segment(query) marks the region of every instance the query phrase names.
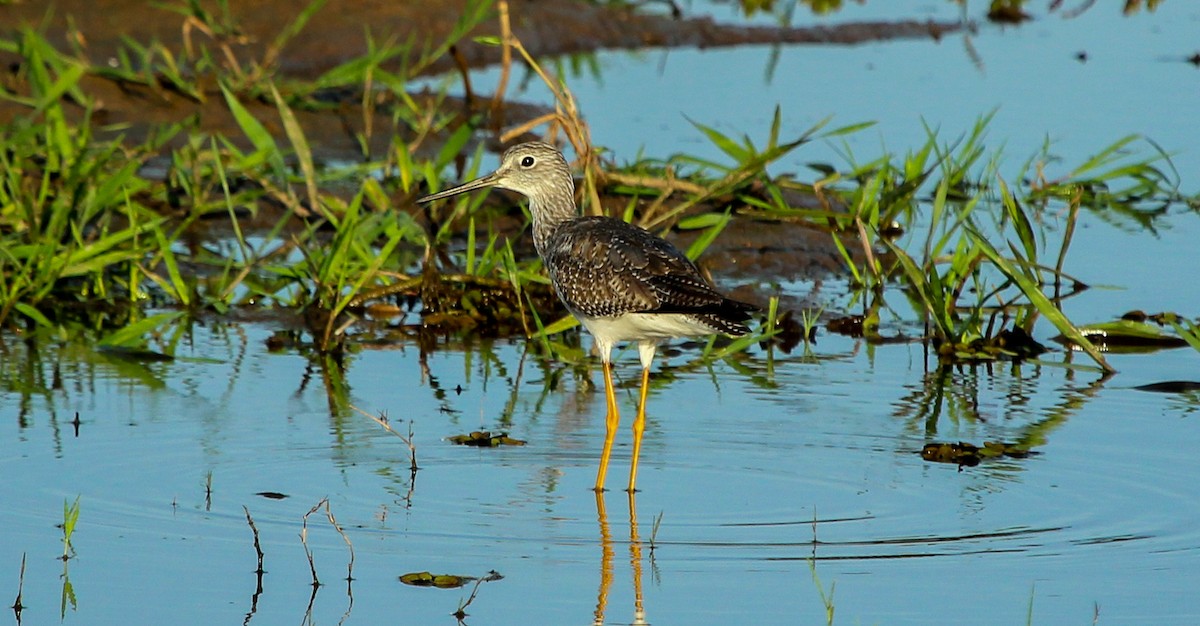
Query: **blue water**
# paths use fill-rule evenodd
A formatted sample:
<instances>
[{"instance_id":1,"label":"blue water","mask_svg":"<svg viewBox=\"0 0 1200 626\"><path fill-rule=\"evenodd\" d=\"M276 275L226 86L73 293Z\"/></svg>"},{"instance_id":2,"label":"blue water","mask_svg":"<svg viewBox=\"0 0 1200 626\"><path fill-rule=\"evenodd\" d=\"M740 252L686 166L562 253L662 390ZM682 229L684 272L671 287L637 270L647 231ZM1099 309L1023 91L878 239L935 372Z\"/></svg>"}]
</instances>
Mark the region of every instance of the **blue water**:
<instances>
[{"instance_id":1,"label":"blue water","mask_svg":"<svg viewBox=\"0 0 1200 626\"><path fill-rule=\"evenodd\" d=\"M630 435L623 425L601 510L590 490L604 427L600 372L542 362L520 341L450 343L423 357L417 345L399 339L349 356L344 376L348 400L369 413L384 411L402 433L411 419L420 470L411 481L408 446L369 419L329 399L340 383L301 354L265 350L274 323L198 324L173 363L128 363L75 344L29 346L7 335L0 352L0 530L0 592L15 598L22 554L26 559L23 624L57 623L65 580L76 596L63 621L69 624L229 624L377 623L447 624L470 591L404 587L397 577L413 571L480 576L494 569L506 578L480 585L467 624L627 623L710 624L825 623L827 593L840 624L1025 623L1032 602L1033 623L1132 624L1200 624L1194 591L1200 584L1200 501L1197 496L1200 397L1136 392L1134 385L1170 379L1200 379L1200 354L1190 349L1110 357L1120 373L1111 379L1065 366L1059 351L1039 363L962 367L938 380L919 344L877 346L823 333L811 351L686 368L695 350L659 360L634 510L623 491ZM923 143L922 119L953 137L998 106L988 146L1004 146L1014 169L1050 135L1068 165L1128 133L1146 133L1174 152L1187 191L1197 189L1196 68L1162 57L1192 53L1200 8L1174 0L1152 14L1123 20L1115 7L1096 7L1075 21L1053 17L1017 29L985 26L969 40L985 63L982 71L965 54L965 36L845 47L794 46L783 49L772 79L763 77L770 48L601 54L601 79L570 78L596 139L621 159L683 151L717 157L684 118L762 138L776 103L795 134L829 114L840 124L879 120L849 142L863 160ZM1104 320L1131 308L1198 314L1200 297L1188 274L1198 264L1196 216L1179 212L1163 221L1159 236L1126 232L1086 215L1068 257L1068 272L1101 286L1066 303L1076 321ZM963 468L925 462L916 454L925 442L1031 441L1035 455ZM954 17L953 7L927 2L854 4L838 20L890 16ZM303 516L323 498L354 547L353 581L346 592L349 551L322 509L308 517L307 541L322 583L314 598L301 536ZM481 428L507 431L529 445L487 450L454 446L443 438ZM792 296L814 291L835 312L844 281L787 283ZM62 508L78 496L81 514L63 578ZM629 422L637 361L630 350L620 358L621 406ZM775 169L798 171L806 160L836 160L838 145L816 143ZM256 597L255 555L243 505L259 527L267 572ZM798 10L796 24L817 22ZM888 299L903 314L900 293Z\"/></svg>"},{"instance_id":2,"label":"blue water","mask_svg":"<svg viewBox=\"0 0 1200 626\"><path fill-rule=\"evenodd\" d=\"M1192 194L1200 188L1194 173L1200 170L1200 127L1190 121L1200 106L1200 71L1183 59L1199 51L1194 34L1200 26L1200 6L1186 2L1165 2L1153 13L1121 18L1119 7L1097 6L1072 20L1055 13L1018 28L980 24L977 34L948 34L939 42L924 39L875 42L852 47L817 45L601 53L599 79L585 73L571 77L570 85L599 145L611 148L618 160L630 159L640 149L656 157L681 152L719 158L721 154L690 126L689 119L736 136L747 135L763 145L775 106L782 108L784 137L799 135L822 119L833 117L830 127L873 121L877 126L850 137L848 146L865 162L886 151L901 154L922 144L928 138L922 123L939 130L947 142L969 131L981 115L996 110L987 145L1010 156L1012 173L1048 139L1067 168L1124 136L1141 133L1171 153ZM953 2L901 1L847 3L847 10L825 21L798 9L792 23L799 27L864 20L917 19L955 21L960 13ZM810 160L842 165L839 143L807 146L775 167L778 172L799 171ZM486 86L496 75L485 71L476 81ZM768 74L769 60L777 51L779 61ZM531 94L540 95L539 84L530 82ZM1087 62L1075 59L1078 52L1087 52ZM718 18L727 13L716 7L712 13Z\"/></svg>"},{"instance_id":3,"label":"blue water","mask_svg":"<svg viewBox=\"0 0 1200 626\"><path fill-rule=\"evenodd\" d=\"M62 505L79 495L81 512L68 571L78 602L67 623L231 623L249 613L255 586L253 541L241 507L247 506L261 533L267 573L252 623L295 623L304 615L312 588L299 536L303 515L324 497L355 549L350 623L445 623L467 592L405 587L396 578L413 570L479 576L496 569L505 579L484 584L468 612L491 624L585 623L597 609L607 546L613 551L605 613L612 623L630 623L639 568L643 607L650 623L743 623L818 622L824 614L809 558L825 591L833 586L838 622L921 624L940 606L975 614L974 623L1021 623L1032 598L1036 623L1087 621L1098 603L1104 623L1192 624L1199 618L1190 594L1200 576L1200 503L1195 499L1197 399L1128 390L1125 374L1103 384L1097 376L1050 365L968 367L947 377L939 406L919 345L870 348L847 338L824 337L810 355L778 356L771 374L761 351L741 363L685 372L653 392L636 507L638 543L630 543L629 503L621 490L605 494L606 527L601 527L591 487L603 426L603 396L566 371L557 389L546 391L545 376L561 366L537 362L516 343L433 352L422 374L415 345L365 351L348 360L351 401L368 412L384 411L401 432L412 419L420 467L415 484L409 481L408 447L369 419L351 411L330 411L322 378L303 357L261 350L269 330L253 323L213 332L198 327L188 360L132 368L101 363L66 372L63 389L27 399L26 425L17 425L18 394L0 396L6 422L0 496L21 506L5 509L0 557L12 589L22 553L29 557L24 586L25 623L52 623L59 612ZM334 623L346 610L347 548L321 511L310 517L308 539L323 586L313 608L314 623ZM916 453L925 441L1013 441L1034 436L1036 455L964 468L923 462ZM443 436L502 425L528 446L484 450L451 445ZM1182 349L1155 357L1113 357L1118 368L1132 370L1195 371L1200 355ZM624 483L629 435L622 431L609 481ZM637 360L627 353L619 377L634 381ZM648 542L657 515L662 516L651 561ZM687 351L660 366L683 365L696 355ZM10 363L29 363L19 348L5 354ZM65 423L81 411L80 436ZM285 501L256 496L265 491L285 493ZM634 398L627 389L621 403L628 414Z\"/></svg>"}]
</instances>

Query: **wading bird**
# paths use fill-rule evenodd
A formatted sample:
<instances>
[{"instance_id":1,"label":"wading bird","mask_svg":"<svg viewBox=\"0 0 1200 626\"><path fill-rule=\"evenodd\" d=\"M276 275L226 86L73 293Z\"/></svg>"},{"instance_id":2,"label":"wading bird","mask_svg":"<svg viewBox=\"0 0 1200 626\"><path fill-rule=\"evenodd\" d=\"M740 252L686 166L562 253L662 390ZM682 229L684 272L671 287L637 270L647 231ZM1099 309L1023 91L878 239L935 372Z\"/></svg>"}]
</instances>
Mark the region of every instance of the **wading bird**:
<instances>
[{"instance_id":1,"label":"wading bird","mask_svg":"<svg viewBox=\"0 0 1200 626\"><path fill-rule=\"evenodd\" d=\"M639 403L633 426L633 445L627 492L634 492L644 424L650 370L658 343L664 339L719 334L738 336L751 332L746 325L755 306L726 298L707 283L695 265L675 246L641 228L618 219L601 216L580 217L574 198L574 183L568 164L559 150L547 143L531 142L517 145L504 152L497 170L485 176L419 199L423 203L492 186L517 192L528 198L535 247L545 266L555 290L567 308L592 335L602 361L607 405L605 441L594 489L602 492L619 416L612 379L611 350L617 342L637 342L642 370Z\"/></svg>"}]
</instances>

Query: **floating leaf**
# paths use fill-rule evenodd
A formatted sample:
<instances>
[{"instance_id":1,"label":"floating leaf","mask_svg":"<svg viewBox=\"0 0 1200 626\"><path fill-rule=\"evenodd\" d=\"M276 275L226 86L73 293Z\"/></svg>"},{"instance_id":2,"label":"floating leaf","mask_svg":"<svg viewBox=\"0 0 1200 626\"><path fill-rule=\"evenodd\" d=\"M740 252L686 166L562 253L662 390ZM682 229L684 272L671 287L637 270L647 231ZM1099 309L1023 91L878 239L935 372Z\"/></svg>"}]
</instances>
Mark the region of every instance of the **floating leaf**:
<instances>
[{"instance_id":1,"label":"floating leaf","mask_svg":"<svg viewBox=\"0 0 1200 626\"><path fill-rule=\"evenodd\" d=\"M831 333L844 335L850 337L862 337L863 333L864 317L860 315L851 315L832 319L827 323L826 327Z\"/></svg>"},{"instance_id":2,"label":"floating leaf","mask_svg":"<svg viewBox=\"0 0 1200 626\"><path fill-rule=\"evenodd\" d=\"M987 441L981 447L965 442L952 443L946 442L938 442L927 444L923 447L920 454L924 460L933 462L950 463L972 467L979 464L981 460L1005 456L1015 458L1024 458L1030 455L1030 451L1015 444Z\"/></svg>"},{"instance_id":3,"label":"floating leaf","mask_svg":"<svg viewBox=\"0 0 1200 626\"><path fill-rule=\"evenodd\" d=\"M1100 349L1108 351L1147 351L1160 349L1181 347L1188 344L1184 339L1168 333L1156 325L1128 319L1079 326L1080 333ZM1052 339L1066 345L1076 344L1060 334Z\"/></svg>"},{"instance_id":4,"label":"floating leaf","mask_svg":"<svg viewBox=\"0 0 1200 626\"><path fill-rule=\"evenodd\" d=\"M504 445L521 446L526 445L527 442L518 439L510 438L506 432L501 432L494 435L489 431L475 431L469 434L457 435L447 438L453 443L460 445L464 445L480 447L495 447Z\"/></svg>"},{"instance_id":5,"label":"floating leaf","mask_svg":"<svg viewBox=\"0 0 1200 626\"><path fill-rule=\"evenodd\" d=\"M402 583L413 586L426 587L435 587L445 589L449 589L461 587L474 580L475 577L451 575L434 575L427 571L403 574L399 578Z\"/></svg>"},{"instance_id":6,"label":"floating leaf","mask_svg":"<svg viewBox=\"0 0 1200 626\"><path fill-rule=\"evenodd\" d=\"M920 454L924 460L933 462L954 463L963 466L976 466L980 461L979 448L971 444L961 442L959 443L934 443L926 444L922 449Z\"/></svg>"}]
</instances>

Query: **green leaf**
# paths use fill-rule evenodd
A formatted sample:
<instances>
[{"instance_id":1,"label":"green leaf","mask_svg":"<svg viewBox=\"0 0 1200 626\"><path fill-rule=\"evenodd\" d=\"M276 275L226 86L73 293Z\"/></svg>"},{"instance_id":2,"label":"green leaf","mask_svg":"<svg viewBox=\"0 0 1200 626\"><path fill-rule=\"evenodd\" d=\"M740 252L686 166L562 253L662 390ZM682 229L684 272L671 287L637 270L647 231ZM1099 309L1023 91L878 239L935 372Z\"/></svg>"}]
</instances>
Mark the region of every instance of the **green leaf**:
<instances>
[{"instance_id":1,"label":"green leaf","mask_svg":"<svg viewBox=\"0 0 1200 626\"><path fill-rule=\"evenodd\" d=\"M688 121L696 128L702 132L709 140L723 152L739 163L750 159L753 155L727 136L713 128L690 119Z\"/></svg>"},{"instance_id":2,"label":"green leaf","mask_svg":"<svg viewBox=\"0 0 1200 626\"><path fill-rule=\"evenodd\" d=\"M1085 325L1079 327L1080 331L1089 336L1098 336L1108 340L1124 342L1152 343L1162 341L1169 341L1177 344L1180 338L1166 333L1159 327L1146 323L1123 319L1119 320Z\"/></svg>"},{"instance_id":3,"label":"green leaf","mask_svg":"<svg viewBox=\"0 0 1200 626\"><path fill-rule=\"evenodd\" d=\"M270 84L270 89L286 133L301 169L311 210L320 215L325 213L319 202L314 161L310 147L296 117L274 84Z\"/></svg>"},{"instance_id":4,"label":"green leaf","mask_svg":"<svg viewBox=\"0 0 1200 626\"><path fill-rule=\"evenodd\" d=\"M235 95L223 85L220 86L228 107L239 126L255 148L257 156L269 162L276 176L282 179L286 170L282 155L270 132L242 105Z\"/></svg>"},{"instance_id":5,"label":"green leaf","mask_svg":"<svg viewBox=\"0 0 1200 626\"><path fill-rule=\"evenodd\" d=\"M36 308L24 302L16 302L13 306L18 311L31 319L40 326L50 328L53 324Z\"/></svg>"},{"instance_id":6,"label":"green leaf","mask_svg":"<svg viewBox=\"0 0 1200 626\"><path fill-rule=\"evenodd\" d=\"M1165 321L1195 350L1200 351L1200 325L1184 320L1180 320L1173 314L1165 317Z\"/></svg>"},{"instance_id":7,"label":"green leaf","mask_svg":"<svg viewBox=\"0 0 1200 626\"><path fill-rule=\"evenodd\" d=\"M541 329L533 335L536 338L556 334L577 327L579 324L578 320L572 315L567 315Z\"/></svg>"},{"instance_id":8,"label":"green leaf","mask_svg":"<svg viewBox=\"0 0 1200 626\"><path fill-rule=\"evenodd\" d=\"M729 210L722 214L710 213L703 217L717 218L704 220L708 222L712 222L702 234L690 245L685 253L688 258L694 260L700 256L711 244L722 231L729 222L731 218Z\"/></svg>"},{"instance_id":9,"label":"green leaf","mask_svg":"<svg viewBox=\"0 0 1200 626\"><path fill-rule=\"evenodd\" d=\"M984 236L972 227L968 225L967 230L986 257L1007 277L1014 282L1039 312L1050 321L1063 335L1081 348L1108 374L1117 371L1108 363L1100 352L1041 291L1040 285L1036 284L1023 272L1017 269L1010 260L1003 258Z\"/></svg>"},{"instance_id":10,"label":"green leaf","mask_svg":"<svg viewBox=\"0 0 1200 626\"><path fill-rule=\"evenodd\" d=\"M183 316L184 312L172 312L154 315L141 320L114 332L106 336L97 343L98 347L107 348L143 348L146 344L144 339L145 335L154 331L161 327L172 323Z\"/></svg>"},{"instance_id":11,"label":"green leaf","mask_svg":"<svg viewBox=\"0 0 1200 626\"><path fill-rule=\"evenodd\" d=\"M676 226L681 230L691 230L707 228L727 222L729 213L708 212L701 214L687 217L680 220Z\"/></svg>"},{"instance_id":12,"label":"green leaf","mask_svg":"<svg viewBox=\"0 0 1200 626\"><path fill-rule=\"evenodd\" d=\"M170 248L170 244L161 228L154 229L159 248L162 254L163 262L167 269L171 282L171 286L177 300L186 307L191 305L190 297L191 293L179 269L175 255Z\"/></svg>"}]
</instances>

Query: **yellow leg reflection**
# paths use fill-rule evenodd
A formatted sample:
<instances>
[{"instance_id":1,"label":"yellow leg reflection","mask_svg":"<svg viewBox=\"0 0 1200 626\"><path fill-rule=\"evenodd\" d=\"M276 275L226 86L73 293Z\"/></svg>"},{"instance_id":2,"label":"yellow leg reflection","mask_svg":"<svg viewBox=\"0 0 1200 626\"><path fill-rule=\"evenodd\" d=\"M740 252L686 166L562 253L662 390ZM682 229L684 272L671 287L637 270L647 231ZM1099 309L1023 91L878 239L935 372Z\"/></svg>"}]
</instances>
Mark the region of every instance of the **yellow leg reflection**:
<instances>
[{"instance_id":1,"label":"yellow leg reflection","mask_svg":"<svg viewBox=\"0 0 1200 626\"><path fill-rule=\"evenodd\" d=\"M593 616L593 625L600 626L604 624L606 610L613 579L614 546L606 511L603 492L596 492L597 519L599 526L601 552L600 581L596 607ZM643 552L638 529L634 493L628 494L630 532L629 549L634 597L634 616L631 624L635 626L648 626L643 603L642 578L642 558Z\"/></svg>"},{"instance_id":2,"label":"yellow leg reflection","mask_svg":"<svg viewBox=\"0 0 1200 626\"><path fill-rule=\"evenodd\" d=\"M645 428L645 412L649 383L650 370L647 366L642 372L639 402L636 417L633 423L633 445L629 480L627 491L632 495L635 490L635 485L642 438Z\"/></svg>"},{"instance_id":3,"label":"yellow leg reflection","mask_svg":"<svg viewBox=\"0 0 1200 626\"><path fill-rule=\"evenodd\" d=\"M600 532L601 556L600 582L596 609L594 613L594 626L600 626L604 625L604 618L608 595L612 584L614 551L605 507L603 491L597 490L596 497L597 516Z\"/></svg>"},{"instance_id":4,"label":"yellow leg reflection","mask_svg":"<svg viewBox=\"0 0 1200 626\"><path fill-rule=\"evenodd\" d=\"M635 597L634 608L634 618L632 624L637 625L646 625L642 587L642 548L638 532L635 499L635 494L631 488L628 494L630 529L630 560L633 578L633 584Z\"/></svg>"},{"instance_id":5,"label":"yellow leg reflection","mask_svg":"<svg viewBox=\"0 0 1200 626\"><path fill-rule=\"evenodd\" d=\"M603 491L610 456L617 429L619 424L619 416L612 377L612 362L604 362L603 367L607 409L606 416L606 434L594 490L598 492Z\"/></svg>"}]
</instances>

